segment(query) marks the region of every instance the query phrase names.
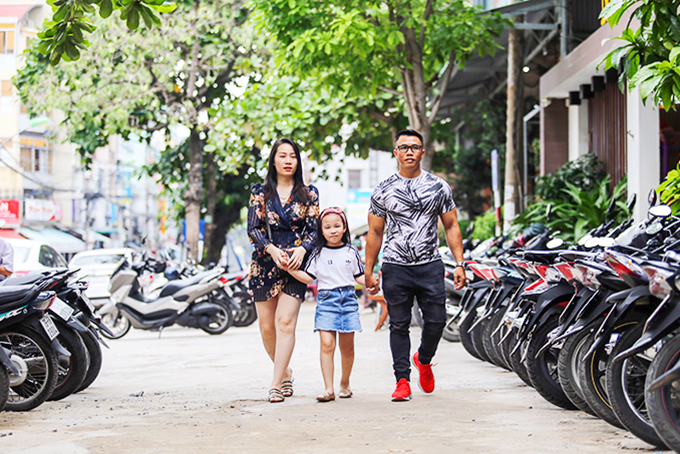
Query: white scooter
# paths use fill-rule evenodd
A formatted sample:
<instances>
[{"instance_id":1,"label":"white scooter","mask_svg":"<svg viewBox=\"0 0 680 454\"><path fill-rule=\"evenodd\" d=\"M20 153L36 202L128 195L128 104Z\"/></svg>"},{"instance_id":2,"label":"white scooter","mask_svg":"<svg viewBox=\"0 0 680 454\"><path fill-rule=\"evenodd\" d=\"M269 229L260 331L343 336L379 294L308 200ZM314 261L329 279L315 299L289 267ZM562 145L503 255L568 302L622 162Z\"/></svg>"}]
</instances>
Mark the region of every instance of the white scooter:
<instances>
[{"instance_id":1,"label":"white scooter","mask_svg":"<svg viewBox=\"0 0 680 454\"><path fill-rule=\"evenodd\" d=\"M103 322L112 332L114 336L105 335L113 340L124 336L129 330L131 326L138 329L160 331L165 327L176 324L187 327L198 328L210 334L221 334L233 324L233 311L228 303L217 297L217 290L222 288L227 279L221 276L225 270L221 268L216 268L185 279L170 281L155 296L147 297L142 293L139 278L144 271L144 263L132 266L124 260L112 275L109 288L111 295L110 301L98 310Z\"/></svg>"}]
</instances>

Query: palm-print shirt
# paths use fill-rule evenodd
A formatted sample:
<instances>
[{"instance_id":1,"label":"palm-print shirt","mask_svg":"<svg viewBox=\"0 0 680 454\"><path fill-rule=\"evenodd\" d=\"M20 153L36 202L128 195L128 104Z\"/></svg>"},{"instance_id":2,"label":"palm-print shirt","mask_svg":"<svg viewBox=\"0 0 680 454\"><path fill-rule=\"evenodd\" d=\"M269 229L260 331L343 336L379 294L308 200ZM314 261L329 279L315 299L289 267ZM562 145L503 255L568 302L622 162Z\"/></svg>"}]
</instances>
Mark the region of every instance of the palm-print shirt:
<instances>
[{"instance_id":1,"label":"palm-print shirt","mask_svg":"<svg viewBox=\"0 0 680 454\"><path fill-rule=\"evenodd\" d=\"M310 198L306 204L297 200L293 192L283 206L278 196L265 200L263 184L259 183L252 186L248 214L248 233L251 243L255 249L253 259L266 256L265 250L270 243L282 249L302 246L309 252L316 246L317 222L319 214L318 189L312 185L308 186ZM268 236L267 221L271 231L272 239Z\"/></svg>"},{"instance_id":2,"label":"palm-print shirt","mask_svg":"<svg viewBox=\"0 0 680 454\"><path fill-rule=\"evenodd\" d=\"M441 259L438 249L439 241L437 231L439 215L449 212L456 207L450 186L442 179L422 170L420 176L413 178L407 178L397 173L380 183L372 193L369 212L386 220L386 239L383 254L383 262L401 265L419 265Z\"/></svg>"}]
</instances>

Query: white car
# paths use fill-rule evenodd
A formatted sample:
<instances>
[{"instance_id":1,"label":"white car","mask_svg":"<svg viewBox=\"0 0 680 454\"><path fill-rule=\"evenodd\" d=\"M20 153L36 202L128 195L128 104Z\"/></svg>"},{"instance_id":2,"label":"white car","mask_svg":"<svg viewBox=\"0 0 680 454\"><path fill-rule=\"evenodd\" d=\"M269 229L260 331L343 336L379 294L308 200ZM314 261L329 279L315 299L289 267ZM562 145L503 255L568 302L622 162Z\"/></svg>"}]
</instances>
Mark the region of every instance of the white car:
<instances>
[{"instance_id":1,"label":"white car","mask_svg":"<svg viewBox=\"0 0 680 454\"><path fill-rule=\"evenodd\" d=\"M66 261L62 255L49 245L36 241L24 239L11 239L6 239L14 249L14 275L21 276L26 274L31 271L49 268L65 268L68 266Z\"/></svg>"},{"instance_id":2,"label":"white car","mask_svg":"<svg viewBox=\"0 0 680 454\"><path fill-rule=\"evenodd\" d=\"M70 269L81 268L78 276L82 277L90 283L85 293L96 307L106 302L110 296L108 287L111 274L113 273L123 259L126 259L129 263L133 263L133 258L134 250L130 248L111 248L107 249L99 249L80 252L74 255L68 265Z\"/></svg>"}]
</instances>

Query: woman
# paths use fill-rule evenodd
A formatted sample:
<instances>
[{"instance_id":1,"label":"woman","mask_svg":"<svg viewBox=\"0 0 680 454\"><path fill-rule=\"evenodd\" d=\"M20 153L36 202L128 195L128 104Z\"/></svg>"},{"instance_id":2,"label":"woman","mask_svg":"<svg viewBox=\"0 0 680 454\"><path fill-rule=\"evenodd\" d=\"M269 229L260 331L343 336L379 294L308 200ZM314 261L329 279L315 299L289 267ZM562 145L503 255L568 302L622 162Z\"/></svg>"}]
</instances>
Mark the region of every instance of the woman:
<instances>
[{"instance_id":1,"label":"woman","mask_svg":"<svg viewBox=\"0 0 680 454\"><path fill-rule=\"evenodd\" d=\"M306 292L306 285L298 281L288 274L287 270L296 270L302 268L305 257L315 246L319 210L317 189L312 185L304 186L300 153L296 142L283 137L274 143L270 154L265 184L255 184L251 189L248 216L248 233L254 249L251 267L250 287L256 305L261 333L265 349L274 363L274 371L269 393L269 402L280 402L293 395L292 370L288 367L295 341L295 331L299 310Z\"/></svg>"}]
</instances>

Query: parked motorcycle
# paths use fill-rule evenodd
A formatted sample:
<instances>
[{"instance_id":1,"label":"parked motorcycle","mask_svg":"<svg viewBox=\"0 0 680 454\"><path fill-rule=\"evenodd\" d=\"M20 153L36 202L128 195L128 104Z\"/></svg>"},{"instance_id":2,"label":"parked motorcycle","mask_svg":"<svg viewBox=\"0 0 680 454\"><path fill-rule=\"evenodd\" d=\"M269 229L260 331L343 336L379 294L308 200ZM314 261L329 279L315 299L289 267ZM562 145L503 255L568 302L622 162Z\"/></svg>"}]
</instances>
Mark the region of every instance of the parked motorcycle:
<instances>
[{"instance_id":1,"label":"parked motorcycle","mask_svg":"<svg viewBox=\"0 0 680 454\"><path fill-rule=\"evenodd\" d=\"M123 261L112 275L110 284L111 300L99 310L102 320L110 330L112 335L104 333L106 337L117 339L125 335L131 327L144 330L160 331L167 326L177 325L201 329L210 334L222 334L234 323L232 307L217 295L216 290L223 288L227 280L223 275L224 269L218 268L200 273L192 277L168 282L156 296L148 297L142 294L139 279L143 266L131 266L127 261Z\"/></svg>"}]
</instances>

